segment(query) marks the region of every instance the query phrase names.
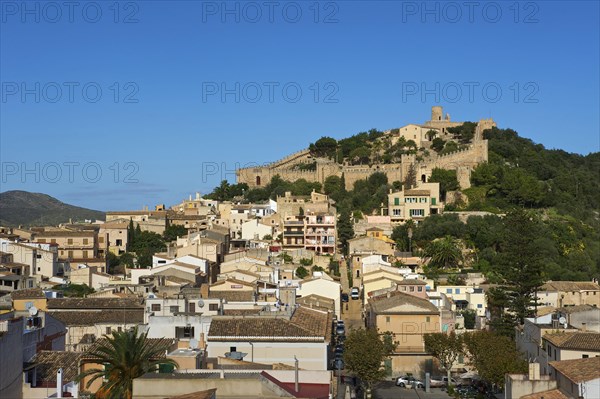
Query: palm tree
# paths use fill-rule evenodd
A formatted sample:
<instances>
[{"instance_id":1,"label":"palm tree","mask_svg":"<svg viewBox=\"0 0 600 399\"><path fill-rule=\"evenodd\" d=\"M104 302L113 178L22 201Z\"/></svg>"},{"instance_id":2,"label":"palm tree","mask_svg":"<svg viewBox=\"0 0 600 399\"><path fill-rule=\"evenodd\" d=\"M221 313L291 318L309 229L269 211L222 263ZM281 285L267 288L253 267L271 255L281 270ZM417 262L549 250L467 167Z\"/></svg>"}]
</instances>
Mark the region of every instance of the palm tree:
<instances>
[{"instance_id":1,"label":"palm tree","mask_svg":"<svg viewBox=\"0 0 600 399\"><path fill-rule=\"evenodd\" d=\"M457 267L459 263L463 260L462 252L458 240L451 236L446 236L442 238L431 242L426 249L425 255L431 258L429 263L432 267L445 269Z\"/></svg>"},{"instance_id":2,"label":"palm tree","mask_svg":"<svg viewBox=\"0 0 600 399\"><path fill-rule=\"evenodd\" d=\"M95 398L116 399L132 399L133 380L147 373L157 371L160 364L178 366L174 360L165 358L165 353L171 344L170 340L164 339L147 339L147 331L138 335L138 329L136 328L123 332L113 332L112 336L104 335L105 339L98 340L94 346L87 352L87 357L93 359L94 363L103 364L104 368L95 368L87 370L77 376L77 381L81 382L85 377L92 377L84 387L89 388L95 380L102 378L104 382L96 394Z\"/></svg>"}]
</instances>

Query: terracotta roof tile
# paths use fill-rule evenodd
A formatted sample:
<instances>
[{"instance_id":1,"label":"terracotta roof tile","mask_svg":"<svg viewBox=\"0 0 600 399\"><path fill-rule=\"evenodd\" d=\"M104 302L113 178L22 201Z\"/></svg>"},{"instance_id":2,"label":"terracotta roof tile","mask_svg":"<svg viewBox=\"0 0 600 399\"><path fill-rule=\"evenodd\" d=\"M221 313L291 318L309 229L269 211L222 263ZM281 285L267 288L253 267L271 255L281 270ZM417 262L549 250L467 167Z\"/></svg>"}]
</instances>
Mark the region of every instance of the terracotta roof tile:
<instances>
[{"instance_id":1,"label":"terracotta roof tile","mask_svg":"<svg viewBox=\"0 0 600 399\"><path fill-rule=\"evenodd\" d=\"M82 357L82 353L61 351L49 351L43 350L36 353L29 363L36 365L36 376L38 382L56 382L56 376L59 368L63 368L63 379L64 383L73 381L78 374L79 361Z\"/></svg>"},{"instance_id":2,"label":"terracotta roof tile","mask_svg":"<svg viewBox=\"0 0 600 399\"><path fill-rule=\"evenodd\" d=\"M96 324L104 324L108 323L121 324L140 324L144 322L144 310L121 310L116 309L112 310L90 311L56 311L48 312L51 316L63 322L67 326L88 326Z\"/></svg>"},{"instance_id":3,"label":"terracotta roof tile","mask_svg":"<svg viewBox=\"0 0 600 399\"><path fill-rule=\"evenodd\" d=\"M545 391L523 396L519 399L568 399L568 397L559 390L557 389L552 389L554 390Z\"/></svg>"},{"instance_id":4,"label":"terracotta roof tile","mask_svg":"<svg viewBox=\"0 0 600 399\"><path fill-rule=\"evenodd\" d=\"M24 289L15 291L11 293L12 300L17 299L25 299L42 298L46 298L46 297L42 289L38 288L32 288L28 289Z\"/></svg>"},{"instance_id":5,"label":"terracotta roof tile","mask_svg":"<svg viewBox=\"0 0 600 399\"><path fill-rule=\"evenodd\" d=\"M111 309L115 310L132 309L143 309L144 307L141 299L129 298L63 298L59 299L49 299L47 306L49 310L56 309Z\"/></svg>"},{"instance_id":6,"label":"terracotta roof tile","mask_svg":"<svg viewBox=\"0 0 600 399\"><path fill-rule=\"evenodd\" d=\"M224 317L216 317L212 320L208 336L209 341L237 340L241 338L266 341L286 339L285 340L312 340L320 338L327 340L331 333L331 313L299 307L295 311L290 319L266 316L250 317L245 318L237 317L228 318Z\"/></svg>"},{"instance_id":7,"label":"terracotta roof tile","mask_svg":"<svg viewBox=\"0 0 600 399\"><path fill-rule=\"evenodd\" d=\"M548 333L543 336L544 339L561 349L590 350L593 351L600 351L600 333L590 332L561 332L557 333Z\"/></svg>"},{"instance_id":8,"label":"terracotta roof tile","mask_svg":"<svg viewBox=\"0 0 600 399\"><path fill-rule=\"evenodd\" d=\"M573 382L578 383L600 378L600 357L592 357L588 358L550 362L549 364L555 369Z\"/></svg>"},{"instance_id":9,"label":"terracotta roof tile","mask_svg":"<svg viewBox=\"0 0 600 399\"><path fill-rule=\"evenodd\" d=\"M398 313L392 310L398 306L407 305L411 305L422 309L413 311L408 310L407 313L426 313L439 314L438 308L426 299L421 298L405 293L398 291L393 291L378 296L374 296L369 299L369 304L372 310L377 314Z\"/></svg>"},{"instance_id":10,"label":"terracotta roof tile","mask_svg":"<svg viewBox=\"0 0 600 399\"><path fill-rule=\"evenodd\" d=\"M596 291L600 291L600 285L596 283L592 282L584 281L580 282L572 281L548 281L542 286L541 290L554 291L576 291L585 290Z\"/></svg>"}]
</instances>

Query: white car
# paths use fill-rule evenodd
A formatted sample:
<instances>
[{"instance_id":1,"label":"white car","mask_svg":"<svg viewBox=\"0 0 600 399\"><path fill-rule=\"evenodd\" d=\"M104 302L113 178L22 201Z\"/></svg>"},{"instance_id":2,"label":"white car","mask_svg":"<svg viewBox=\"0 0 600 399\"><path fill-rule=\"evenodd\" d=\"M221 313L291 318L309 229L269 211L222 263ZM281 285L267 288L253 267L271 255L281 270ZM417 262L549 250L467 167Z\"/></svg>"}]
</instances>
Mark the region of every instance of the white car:
<instances>
[{"instance_id":1,"label":"white car","mask_svg":"<svg viewBox=\"0 0 600 399\"><path fill-rule=\"evenodd\" d=\"M350 295L353 300L358 300L360 297L360 293L358 288L357 287L353 287L351 290Z\"/></svg>"},{"instance_id":2,"label":"white car","mask_svg":"<svg viewBox=\"0 0 600 399\"><path fill-rule=\"evenodd\" d=\"M396 386L403 387L407 386L405 385L410 385L415 386L418 388L424 388L425 385L422 381L418 380L411 376L404 376L402 377L398 377L396 381Z\"/></svg>"}]
</instances>

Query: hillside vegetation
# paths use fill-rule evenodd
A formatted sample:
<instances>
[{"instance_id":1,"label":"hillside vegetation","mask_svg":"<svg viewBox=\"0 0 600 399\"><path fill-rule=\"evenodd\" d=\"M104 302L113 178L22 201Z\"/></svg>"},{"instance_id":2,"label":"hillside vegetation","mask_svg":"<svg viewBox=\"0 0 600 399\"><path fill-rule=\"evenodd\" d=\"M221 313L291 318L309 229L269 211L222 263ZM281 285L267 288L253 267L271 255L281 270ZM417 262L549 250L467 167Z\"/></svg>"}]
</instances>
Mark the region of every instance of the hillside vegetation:
<instances>
[{"instance_id":1,"label":"hillside vegetation","mask_svg":"<svg viewBox=\"0 0 600 399\"><path fill-rule=\"evenodd\" d=\"M39 193L33 193L25 191L7 191L0 194L0 225L7 226L17 226L21 225L26 226L55 225L68 222L71 218L73 222L88 220L104 220L105 216L104 212L97 211L65 204L57 199L45 194Z\"/></svg>"}]
</instances>

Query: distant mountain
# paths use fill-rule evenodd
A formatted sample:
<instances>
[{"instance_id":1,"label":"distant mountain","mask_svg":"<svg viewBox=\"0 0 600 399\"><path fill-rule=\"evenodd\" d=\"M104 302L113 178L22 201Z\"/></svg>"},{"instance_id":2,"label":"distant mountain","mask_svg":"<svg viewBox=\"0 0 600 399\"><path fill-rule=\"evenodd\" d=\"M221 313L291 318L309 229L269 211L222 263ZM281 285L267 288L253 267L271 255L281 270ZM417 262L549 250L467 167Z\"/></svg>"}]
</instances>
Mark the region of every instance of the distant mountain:
<instances>
[{"instance_id":1,"label":"distant mountain","mask_svg":"<svg viewBox=\"0 0 600 399\"><path fill-rule=\"evenodd\" d=\"M67 222L71 219L73 222L82 221L86 219L97 220L105 220L105 212L103 212L84 208L66 204L48 195L40 193L33 193L25 191L7 191L0 194L0 225L7 226L17 226L54 225Z\"/></svg>"}]
</instances>

